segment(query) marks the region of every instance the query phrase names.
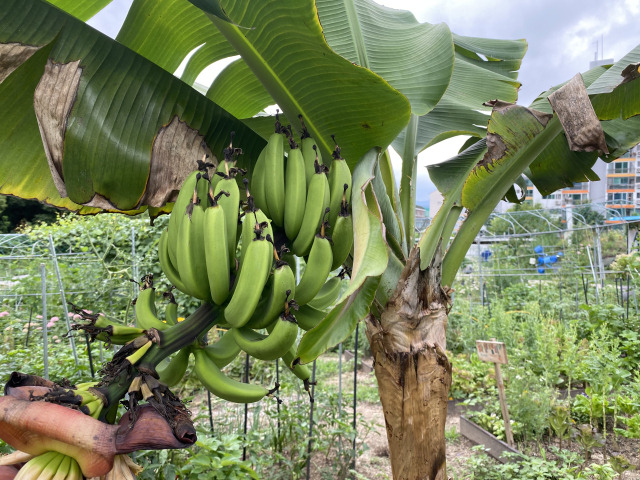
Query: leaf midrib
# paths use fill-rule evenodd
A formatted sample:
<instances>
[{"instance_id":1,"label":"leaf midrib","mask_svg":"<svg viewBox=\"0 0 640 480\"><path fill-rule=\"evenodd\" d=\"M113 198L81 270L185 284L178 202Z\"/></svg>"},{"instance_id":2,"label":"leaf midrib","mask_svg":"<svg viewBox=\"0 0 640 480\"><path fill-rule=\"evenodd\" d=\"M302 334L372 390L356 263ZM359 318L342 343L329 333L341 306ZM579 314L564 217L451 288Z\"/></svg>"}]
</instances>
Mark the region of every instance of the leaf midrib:
<instances>
[{"instance_id":1,"label":"leaf midrib","mask_svg":"<svg viewBox=\"0 0 640 480\"><path fill-rule=\"evenodd\" d=\"M299 115L303 116L305 124L323 153L329 154L333 149L324 139L310 116L305 115L305 111L269 64L259 52L240 31L238 27L227 22L211 14L207 14L214 24L238 52L249 67L260 80L273 98L284 111L287 118L295 119Z\"/></svg>"},{"instance_id":2,"label":"leaf midrib","mask_svg":"<svg viewBox=\"0 0 640 480\"><path fill-rule=\"evenodd\" d=\"M351 34L354 44L359 65L360 65L370 70L367 51L361 27L354 0L344 0L343 2L345 7L346 15L348 19L348 23L352 26L351 30Z\"/></svg>"}]
</instances>

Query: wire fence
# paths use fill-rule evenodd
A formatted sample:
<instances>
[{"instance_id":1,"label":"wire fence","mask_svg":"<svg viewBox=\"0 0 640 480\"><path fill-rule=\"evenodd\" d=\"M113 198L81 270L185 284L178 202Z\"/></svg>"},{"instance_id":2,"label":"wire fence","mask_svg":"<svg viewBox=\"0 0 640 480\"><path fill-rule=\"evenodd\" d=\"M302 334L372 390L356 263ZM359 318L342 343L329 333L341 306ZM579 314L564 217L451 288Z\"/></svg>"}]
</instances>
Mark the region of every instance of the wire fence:
<instances>
[{"instance_id":1,"label":"wire fence","mask_svg":"<svg viewBox=\"0 0 640 480\"><path fill-rule=\"evenodd\" d=\"M83 308L90 308L120 318L131 324L135 322L131 301L137 296L137 285L129 280L138 279L141 273L159 270L155 257L137 252L135 227L131 227L130 256L122 261L106 262L97 251L84 248L76 251L68 245L56 245L51 235L46 238L36 238L21 234L0 235L0 310L11 310L13 315L26 319L24 348L28 349L32 358L42 357L44 378L49 378L50 363L56 361L55 356L50 358L51 328L58 328L52 324L53 318L66 324L65 331L70 333L73 313L69 312L69 303L78 304ZM251 405L239 405L218 401L206 391L207 422L213 432L242 432L246 435L252 429L265 427L263 402ZM66 340L57 337L56 342L67 341L77 368L88 372L95 378L102 363L109 360L111 352L107 352L101 341L91 344L86 336L66 335ZM345 389L342 380L347 366L343 364L344 354L340 343L338 361L338 397L339 415L351 424L356 432L357 406L357 392L358 346L356 341L353 365L353 389ZM314 412L315 403L306 401L309 414L306 478L310 479L312 448L315 434L314 430L318 412ZM247 354L242 378L245 382L260 380L249 376L253 366ZM308 394L298 388L292 400L295 404L304 404ZM352 437L351 468L355 469L357 435ZM284 366L278 361L273 366L276 382L281 378ZM352 413L342 407L346 395L353 395ZM280 401L276 401L276 421L278 433L280 429ZM316 394L314 382L316 366L313 362L312 396ZM246 445L243 452L243 461L247 456ZM203 397L205 389L195 396Z\"/></svg>"}]
</instances>

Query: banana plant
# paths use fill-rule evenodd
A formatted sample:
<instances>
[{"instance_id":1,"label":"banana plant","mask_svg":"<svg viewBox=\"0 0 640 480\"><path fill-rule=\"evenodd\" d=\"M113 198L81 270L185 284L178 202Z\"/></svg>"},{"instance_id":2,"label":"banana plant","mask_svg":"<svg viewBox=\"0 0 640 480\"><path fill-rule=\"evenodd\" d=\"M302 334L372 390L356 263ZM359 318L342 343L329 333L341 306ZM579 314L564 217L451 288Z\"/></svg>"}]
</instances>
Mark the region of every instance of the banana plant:
<instances>
[{"instance_id":1,"label":"banana plant","mask_svg":"<svg viewBox=\"0 0 640 480\"><path fill-rule=\"evenodd\" d=\"M446 479L445 424L451 368L446 352L446 326L456 272L483 223L501 200L518 201L518 187L526 175L544 195L577 182L597 179L591 168L599 156L609 162L640 141L639 46L612 66L597 67L545 92L529 107L517 105L518 73L527 42L474 38L452 33L445 24L419 23L411 13L383 7L370 0L135 0L115 41L86 26L85 21L108 4L110 0L6 0L0 9L0 193L32 198L82 214L109 212L157 215L172 209L181 187L201 159L221 157L231 135L243 152L237 162L251 180L257 160L273 130L274 119L263 111L277 103L282 123L298 133L305 129L315 139L321 158L331 159L334 134L353 174L350 199L354 242L347 264L350 280L335 306L315 320L298 345L286 353L295 374L308 383L308 369L304 366L349 336L359 322L365 321L387 427L393 478ZM232 342L200 348L197 342L212 325L224 323L221 307L207 302L182 323L158 328L120 358L142 376L120 367L110 371L113 385L99 392L113 406L136 381L161 394L148 372L167 368L165 359L184 348L194 349L197 365L216 373L240 349ZM460 154L429 169L431 178L445 199L429 228L416 239L414 221L418 154L429 146L455 135L471 136ZM209 64L238 55L201 95L194 81ZM236 384L210 386L235 402L240 394ZM389 146L402 156L401 179L394 178ZM270 392L252 385L251 402ZM99 419L113 423L113 409L105 408ZM173 72L190 55L179 79Z\"/></svg>"}]
</instances>

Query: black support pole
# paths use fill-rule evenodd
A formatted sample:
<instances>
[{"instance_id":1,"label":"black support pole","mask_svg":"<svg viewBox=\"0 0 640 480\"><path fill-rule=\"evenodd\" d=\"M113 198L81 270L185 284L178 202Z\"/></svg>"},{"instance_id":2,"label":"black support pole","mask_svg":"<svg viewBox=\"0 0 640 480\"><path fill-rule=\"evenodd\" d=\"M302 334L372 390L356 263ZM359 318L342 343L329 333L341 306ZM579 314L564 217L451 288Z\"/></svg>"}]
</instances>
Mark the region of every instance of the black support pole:
<instances>
[{"instance_id":1,"label":"black support pole","mask_svg":"<svg viewBox=\"0 0 640 480\"><path fill-rule=\"evenodd\" d=\"M311 452L313 440L313 428L314 424L313 415L314 411L315 385L316 361L314 360L313 364L311 384L311 399L310 403L309 424L309 435L307 449L306 476L306 480L310 480L310 466Z\"/></svg>"},{"instance_id":2,"label":"black support pole","mask_svg":"<svg viewBox=\"0 0 640 480\"><path fill-rule=\"evenodd\" d=\"M245 437L244 440L242 458L245 462L247 453L246 438L248 426L248 404L244 403L244 423L243 432ZM245 370L244 383L249 383L249 354L246 354L245 363Z\"/></svg>"},{"instance_id":3,"label":"black support pole","mask_svg":"<svg viewBox=\"0 0 640 480\"><path fill-rule=\"evenodd\" d=\"M354 471L356 467L356 448L357 426L356 418L357 408L357 379L358 357L358 350L359 328L359 322L356 327L355 343L354 362L354 382L353 405L353 440L352 444L353 456L351 464L351 467Z\"/></svg>"}]
</instances>

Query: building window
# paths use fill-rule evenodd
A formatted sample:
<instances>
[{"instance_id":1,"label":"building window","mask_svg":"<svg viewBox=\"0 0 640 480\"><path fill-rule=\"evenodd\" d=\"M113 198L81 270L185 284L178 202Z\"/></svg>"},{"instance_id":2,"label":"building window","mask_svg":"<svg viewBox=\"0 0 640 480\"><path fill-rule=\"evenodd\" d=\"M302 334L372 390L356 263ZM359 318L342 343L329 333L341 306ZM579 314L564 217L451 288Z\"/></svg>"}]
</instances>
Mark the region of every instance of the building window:
<instances>
[{"instance_id":1,"label":"building window","mask_svg":"<svg viewBox=\"0 0 640 480\"><path fill-rule=\"evenodd\" d=\"M620 192L617 192L613 193L608 193L608 201L613 202L627 202L628 198L627 193Z\"/></svg>"},{"instance_id":2,"label":"building window","mask_svg":"<svg viewBox=\"0 0 640 480\"><path fill-rule=\"evenodd\" d=\"M629 162L615 162L609 165L609 172L612 173L629 173Z\"/></svg>"}]
</instances>

